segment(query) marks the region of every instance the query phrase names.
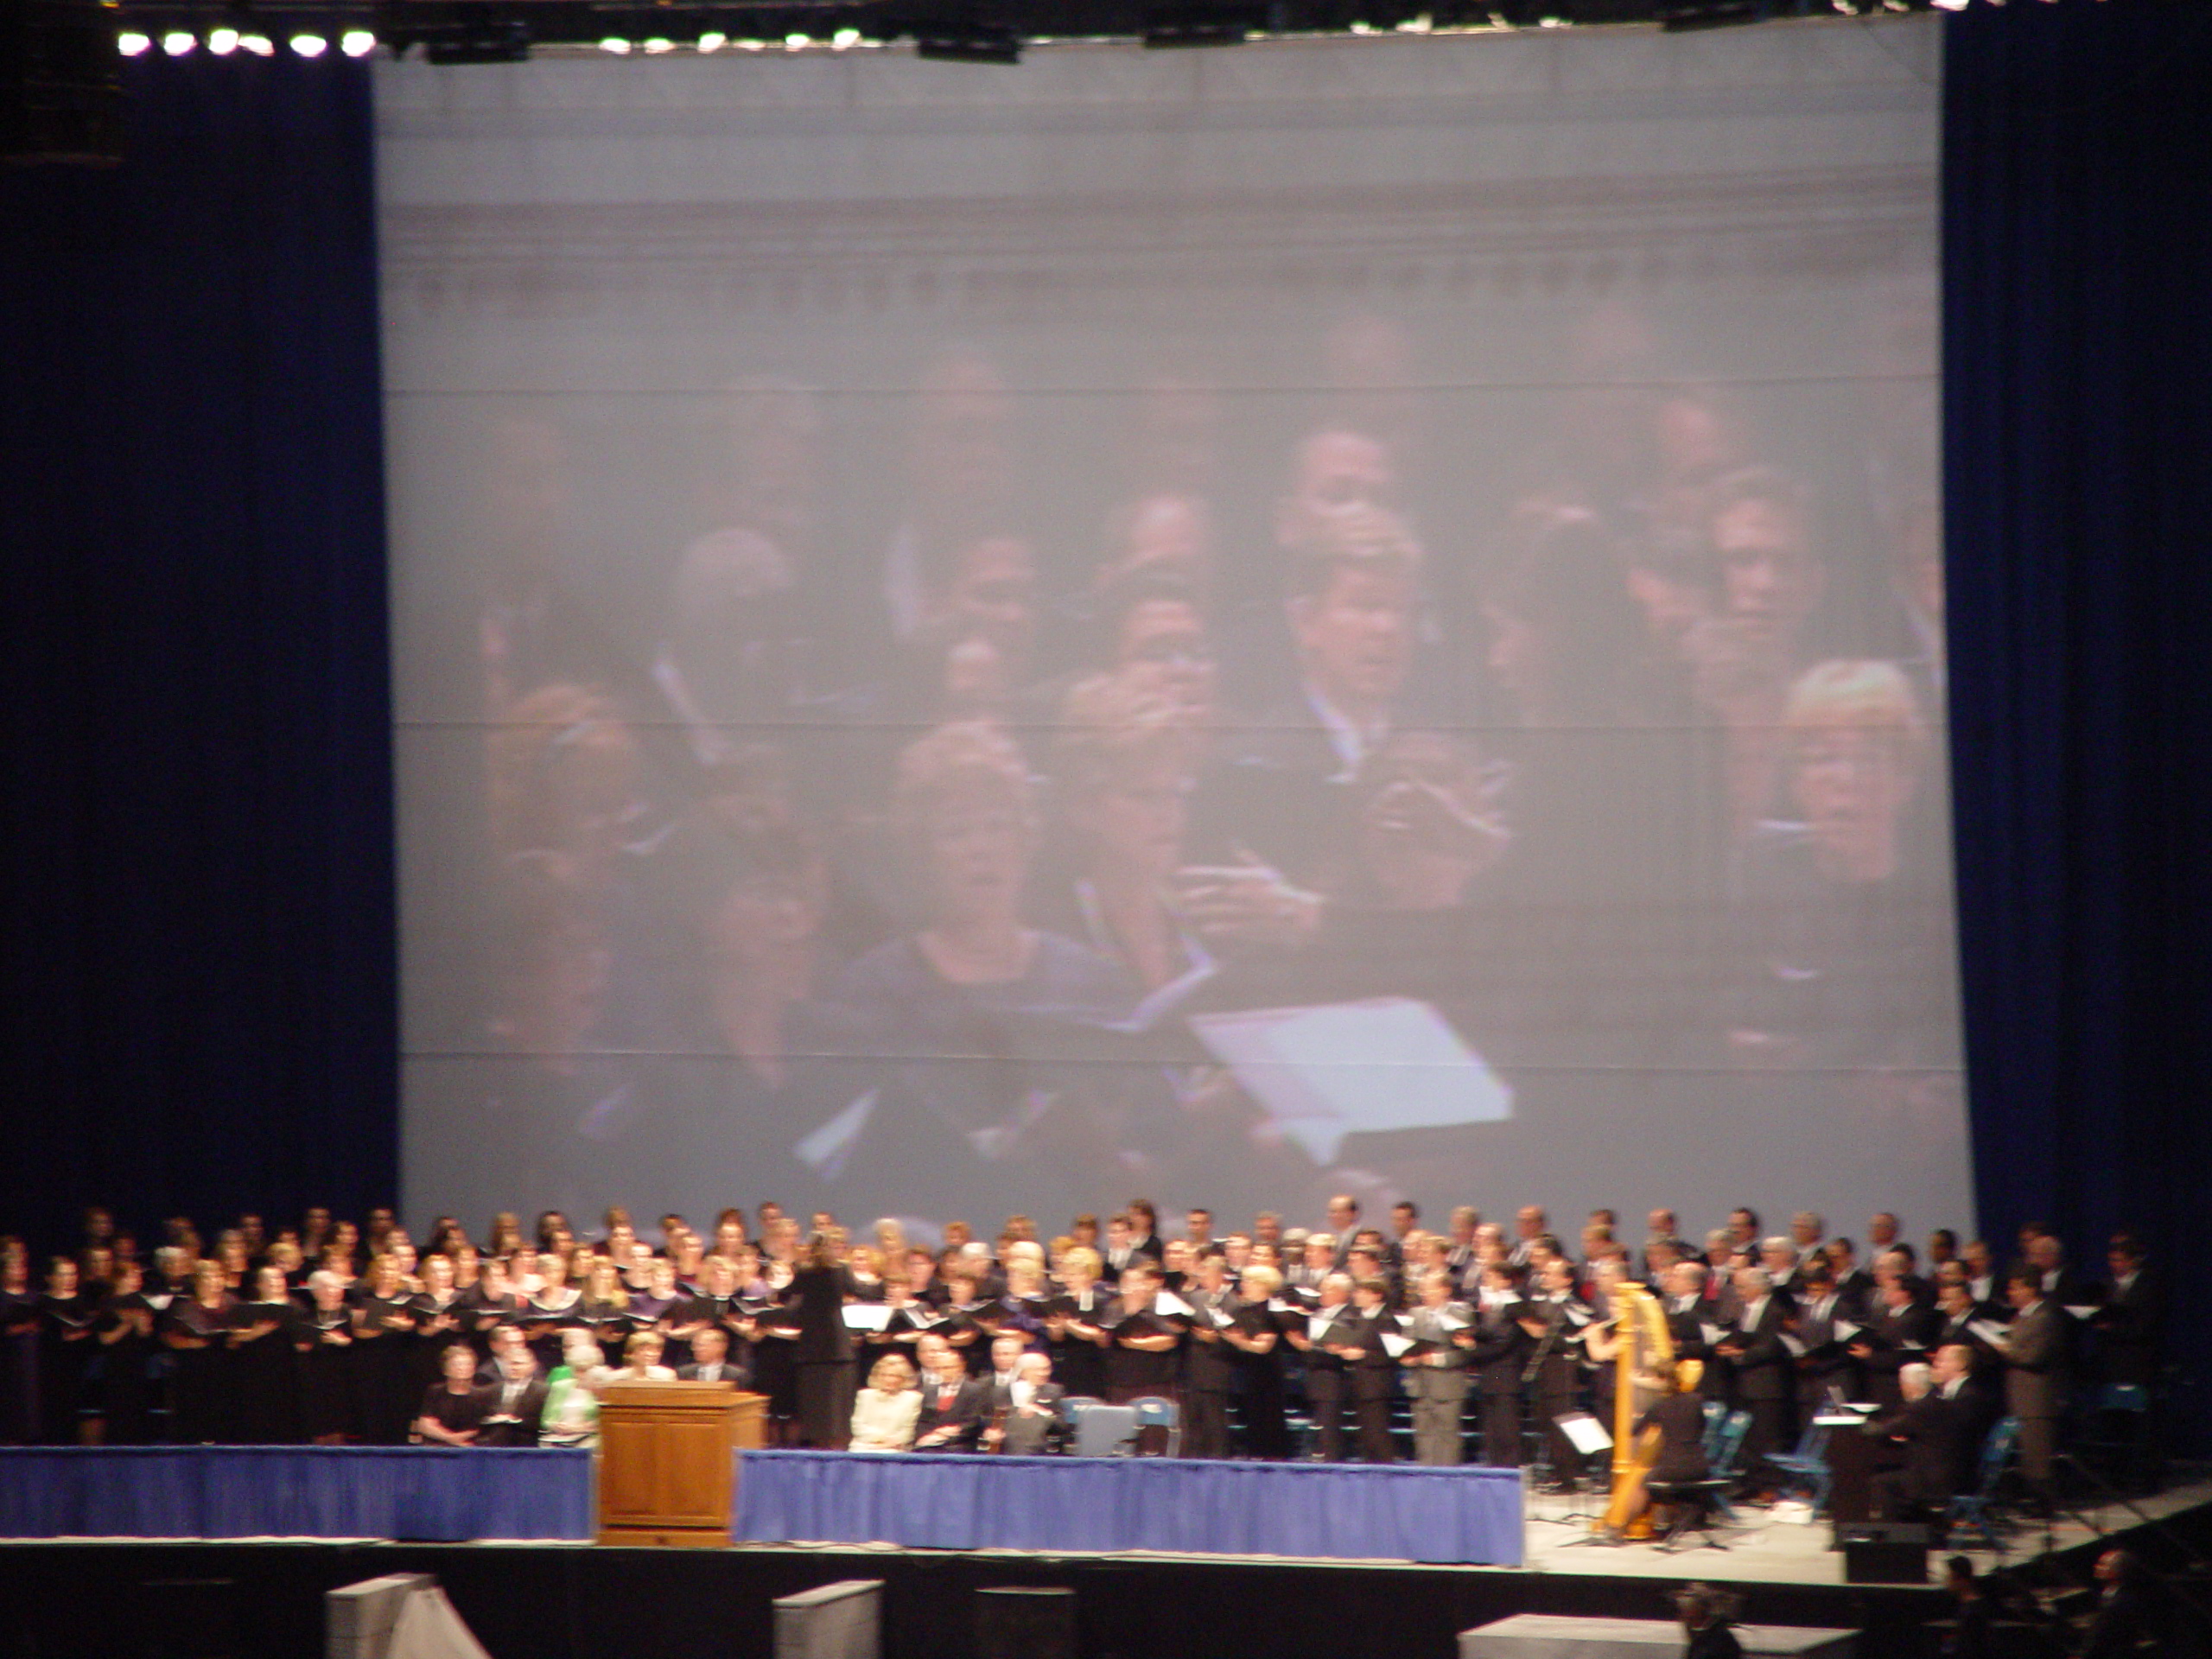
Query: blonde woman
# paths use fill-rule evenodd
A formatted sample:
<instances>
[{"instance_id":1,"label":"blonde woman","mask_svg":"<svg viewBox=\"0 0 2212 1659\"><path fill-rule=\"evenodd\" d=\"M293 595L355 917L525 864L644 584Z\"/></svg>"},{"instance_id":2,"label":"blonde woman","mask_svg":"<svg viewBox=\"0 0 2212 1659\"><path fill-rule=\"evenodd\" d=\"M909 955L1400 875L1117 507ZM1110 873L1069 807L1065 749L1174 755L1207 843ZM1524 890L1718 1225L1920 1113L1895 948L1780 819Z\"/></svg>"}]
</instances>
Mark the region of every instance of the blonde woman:
<instances>
[{"instance_id":1,"label":"blonde woman","mask_svg":"<svg viewBox=\"0 0 2212 1659\"><path fill-rule=\"evenodd\" d=\"M914 1367L905 1356L893 1353L880 1357L869 1371L868 1386L857 1395L851 1421L849 1449L854 1452L906 1452L912 1448L921 1402Z\"/></svg>"},{"instance_id":2,"label":"blonde woman","mask_svg":"<svg viewBox=\"0 0 2212 1659\"><path fill-rule=\"evenodd\" d=\"M677 1377L674 1369L660 1363L665 1344L658 1331L645 1329L632 1332L624 1350L625 1365L609 1380L625 1382L645 1381L676 1381Z\"/></svg>"}]
</instances>

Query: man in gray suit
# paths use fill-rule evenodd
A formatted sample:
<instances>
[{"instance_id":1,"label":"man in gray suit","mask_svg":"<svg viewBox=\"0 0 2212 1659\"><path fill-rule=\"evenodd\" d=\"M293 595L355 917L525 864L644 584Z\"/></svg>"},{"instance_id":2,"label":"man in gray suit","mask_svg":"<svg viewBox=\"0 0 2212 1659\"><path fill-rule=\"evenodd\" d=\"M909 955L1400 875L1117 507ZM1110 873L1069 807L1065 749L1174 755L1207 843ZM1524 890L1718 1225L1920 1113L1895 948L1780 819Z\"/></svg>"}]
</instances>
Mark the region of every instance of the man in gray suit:
<instances>
[{"instance_id":1,"label":"man in gray suit","mask_svg":"<svg viewBox=\"0 0 2212 1659\"><path fill-rule=\"evenodd\" d=\"M1452 1336L1472 1326L1475 1316L1466 1305L1452 1300L1453 1280L1448 1270L1433 1269L1422 1280L1420 1304L1403 1319L1403 1334L1414 1344L1402 1357L1412 1411L1416 1460L1424 1465L1459 1465L1464 1459L1463 1408L1469 1385L1470 1351L1455 1344Z\"/></svg>"},{"instance_id":2,"label":"man in gray suit","mask_svg":"<svg viewBox=\"0 0 2212 1659\"><path fill-rule=\"evenodd\" d=\"M2067 1403L2066 1333L2060 1323L2063 1312L2044 1298L2040 1275L2031 1268L2019 1268L2008 1276L2005 1294L2015 1313L1999 1352L2003 1363L2006 1411L2018 1421L2021 1468L2037 1505L2048 1506L2058 1423Z\"/></svg>"},{"instance_id":3,"label":"man in gray suit","mask_svg":"<svg viewBox=\"0 0 2212 1659\"><path fill-rule=\"evenodd\" d=\"M1022 1353L1015 1363L1014 1379L1007 1387L1003 1416L997 1427L984 1430L983 1449L1014 1455L1036 1456L1055 1451L1065 1434L1058 1407L1064 1390L1051 1380L1051 1361L1044 1354L1033 1351Z\"/></svg>"}]
</instances>

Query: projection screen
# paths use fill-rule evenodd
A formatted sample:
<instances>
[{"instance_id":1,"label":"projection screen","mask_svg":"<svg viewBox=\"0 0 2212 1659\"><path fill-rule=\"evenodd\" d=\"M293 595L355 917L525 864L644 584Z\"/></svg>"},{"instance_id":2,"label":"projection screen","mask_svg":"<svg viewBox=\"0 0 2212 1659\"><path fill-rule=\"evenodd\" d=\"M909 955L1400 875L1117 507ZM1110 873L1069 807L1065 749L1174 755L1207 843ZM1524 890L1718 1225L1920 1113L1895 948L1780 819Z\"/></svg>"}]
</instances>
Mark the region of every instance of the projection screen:
<instances>
[{"instance_id":1,"label":"projection screen","mask_svg":"<svg viewBox=\"0 0 2212 1659\"><path fill-rule=\"evenodd\" d=\"M1276 43L1205 54L1068 46L1007 68L826 50L378 67L403 901L405 1199L411 1212L629 1207L705 1224L723 1204L1046 1225L1132 1198L1310 1219L1332 1190L1484 1207L1675 1205L1700 1224L1738 1204L1971 1226L1952 926L1936 416L1937 29L1905 18L1671 37L1635 29Z\"/></svg>"}]
</instances>

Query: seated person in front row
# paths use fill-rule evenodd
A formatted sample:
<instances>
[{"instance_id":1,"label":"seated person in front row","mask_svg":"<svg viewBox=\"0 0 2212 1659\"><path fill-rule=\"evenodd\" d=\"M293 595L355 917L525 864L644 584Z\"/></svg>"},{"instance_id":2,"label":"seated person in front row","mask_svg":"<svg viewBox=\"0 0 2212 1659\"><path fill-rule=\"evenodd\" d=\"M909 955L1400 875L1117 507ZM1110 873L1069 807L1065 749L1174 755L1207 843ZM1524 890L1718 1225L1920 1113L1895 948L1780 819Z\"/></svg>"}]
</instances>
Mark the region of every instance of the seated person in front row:
<instances>
[{"instance_id":1,"label":"seated person in front row","mask_svg":"<svg viewBox=\"0 0 2212 1659\"><path fill-rule=\"evenodd\" d=\"M855 1452L903 1452L912 1449L922 1403L913 1365L903 1355L893 1353L880 1357L869 1370L868 1386L857 1394L851 1421L849 1450Z\"/></svg>"},{"instance_id":2,"label":"seated person in front row","mask_svg":"<svg viewBox=\"0 0 2212 1659\"><path fill-rule=\"evenodd\" d=\"M918 1344L918 1355L927 1376L922 1388L912 1449L918 1452L971 1450L981 1425L988 1384L969 1377L962 1355L940 1336L924 1336Z\"/></svg>"},{"instance_id":3,"label":"seated person in front row","mask_svg":"<svg viewBox=\"0 0 2212 1659\"><path fill-rule=\"evenodd\" d=\"M742 1389L751 1380L747 1369L728 1360L729 1333L726 1326L710 1324L700 1326L692 1335L691 1343L694 1360L676 1369L678 1380L732 1382Z\"/></svg>"},{"instance_id":4,"label":"seated person in front row","mask_svg":"<svg viewBox=\"0 0 2212 1659\"><path fill-rule=\"evenodd\" d=\"M1058 1451L1069 1435L1058 1408L1065 1390L1051 1380L1051 1361L1044 1354L1032 1351L1023 1353L1015 1363L1014 1381L1007 1387L1002 1415L994 1412L995 1421L982 1433L983 1449L1015 1455L1034 1456Z\"/></svg>"},{"instance_id":5,"label":"seated person in front row","mask_svg":"<svg viewBox=\"0 0 2212 1659\"><path fill-rule=\"evenodd\" d=\"M474 1445L486 1413L484 1395L475 1383L475 1355L467 1344L454 1343L446 1347L441 1353L442 1380L432 1385L424 1396L415 1426L417 1440L456 1447Z\"/></svg>"},{"instance_id":6,"label":"seated person in front row","mask_svg":"<svg viewBox=\"0 0 2212 1659\"><path fill-rule=\"evenodd\" d=\"M664 1339L658 1332L648 1329L632 1332L624 1349L625 1365L611 1377L610 1382L677 1381L676 1370L660 1363L664 1348Z\"/></svg>"},{"instance_id":7,"label":"seated person in front row","mask_svg":"<svg viewBox=\"0 0 2212 1659\"><path fill-rule=\"evenodd\" d=\"M535 1353L525 1344L517 1344L502 1357L502 1380L479 1389L485 1413L476 1443L481 1446L507 1447L534 1446L539 1443L541 1424L548 1397L548 1384L539 1374Z\"/></svg>"}]
</instances>

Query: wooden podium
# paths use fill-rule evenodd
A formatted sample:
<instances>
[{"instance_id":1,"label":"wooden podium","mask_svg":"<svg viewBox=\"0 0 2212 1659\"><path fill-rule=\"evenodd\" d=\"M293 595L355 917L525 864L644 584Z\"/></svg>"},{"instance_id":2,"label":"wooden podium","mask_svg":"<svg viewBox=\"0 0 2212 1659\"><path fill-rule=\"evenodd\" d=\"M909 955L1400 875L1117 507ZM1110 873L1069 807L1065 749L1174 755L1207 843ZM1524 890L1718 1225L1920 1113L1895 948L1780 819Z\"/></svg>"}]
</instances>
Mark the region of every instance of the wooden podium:
<instances>
[{"instance_id":1,"label":"wooden podium","mask_svg":"<svg viewBox=\"0 0 2212 1659\"><path fill-rule=\"evenodd\" d=\"M734 1497L734 1449L758 1449L763 1443L765 1396L739 1392L730 1382L639 1382L612 1384L600 1396L599 1543L722 1548L730 1542Z\"/></svg>"}]
</instances>

